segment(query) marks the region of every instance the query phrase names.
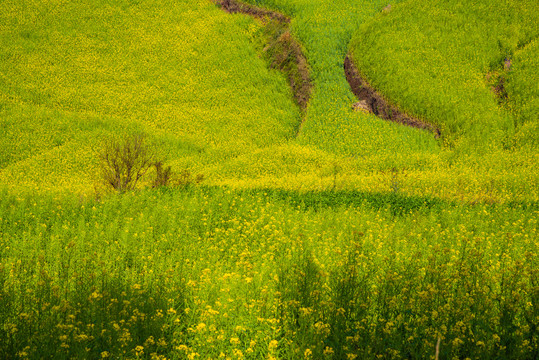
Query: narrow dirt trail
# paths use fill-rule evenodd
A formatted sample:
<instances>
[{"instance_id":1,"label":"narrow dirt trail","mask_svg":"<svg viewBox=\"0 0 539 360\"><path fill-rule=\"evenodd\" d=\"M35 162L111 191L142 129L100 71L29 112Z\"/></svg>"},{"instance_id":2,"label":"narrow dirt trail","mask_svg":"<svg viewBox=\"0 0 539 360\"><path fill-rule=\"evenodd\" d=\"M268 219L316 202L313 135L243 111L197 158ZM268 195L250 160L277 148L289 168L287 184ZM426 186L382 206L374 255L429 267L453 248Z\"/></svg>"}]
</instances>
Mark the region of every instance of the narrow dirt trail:
<instances>
[{"instance_id":1,"label":"narrow dirt trail","mask_svg":"<svg viewBox=\"0 0 539 360\"><path fill-rule=\"evenodd\" d=\"M278 22L290 23L290 18L280 13L255 6L253 5L242 3L236 0L213 0L216 4L229 13L241 13L249 15L261 20L268 19L272 19L280 21Z\"/></svg>"},{"instance_id":2,"label":"narrow dirt trail","mask_svg":"<svg viewBox=\"0 0 539 360\"><path fill-rule=\"evenodd\" d=\"M367 82L360 74L358 70L353 63L350 55L347 55L344 62L344 70L346 78L354 95L358 98L359 102L353 105L354 109L371 113L382 119L395 122L412 127L427 130L435 134L436 139L441 135L440 130L434 125L408 115L390 103Z\"/></svg>"}]
</instances>

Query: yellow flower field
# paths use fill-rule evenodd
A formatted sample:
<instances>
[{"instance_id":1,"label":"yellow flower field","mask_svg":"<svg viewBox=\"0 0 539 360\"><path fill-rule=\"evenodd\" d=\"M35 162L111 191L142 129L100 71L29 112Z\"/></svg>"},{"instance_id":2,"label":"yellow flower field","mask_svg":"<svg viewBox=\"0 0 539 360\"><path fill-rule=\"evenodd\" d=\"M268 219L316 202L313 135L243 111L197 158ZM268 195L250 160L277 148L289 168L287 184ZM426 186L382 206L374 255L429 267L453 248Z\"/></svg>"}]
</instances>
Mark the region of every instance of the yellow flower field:
<instances>
[{"instance_id":1,"label":"yellow flower field","mask_svg":"<svg viewBox=\"0 0 539 360\"><path fill-rule=\"evenodd\" d=\"M252 0L244 2L285 13L291 19L288 36L298 40L307 60L314 91L305 110L297 107L285 75L266 62L268 21L226 12L211 0L70 1L6 0L0 4L0 359L532 359L539 356L539 206L537 119L538 13L534 1L395 1L370 1ZM356 100L344 75L343 62L348 52L364 76L394 105L440 127L442 136L380 119L371 113L352 110ZM103 177L107 159L112 170L127 158L129 139L143 139L148 162L133 190L115 187ZM105 158L115 139L124 153Z\"/></svg>"}]
</instances>

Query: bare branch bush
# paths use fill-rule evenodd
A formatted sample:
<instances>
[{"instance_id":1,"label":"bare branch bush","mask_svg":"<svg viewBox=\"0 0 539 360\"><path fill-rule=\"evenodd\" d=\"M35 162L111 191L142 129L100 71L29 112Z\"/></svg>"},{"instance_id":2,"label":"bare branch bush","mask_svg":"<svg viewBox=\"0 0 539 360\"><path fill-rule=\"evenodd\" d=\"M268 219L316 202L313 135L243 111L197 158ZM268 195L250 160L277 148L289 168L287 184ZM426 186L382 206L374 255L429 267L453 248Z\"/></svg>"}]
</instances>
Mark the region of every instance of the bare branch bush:
<instances>
[{"instance_id":1,"label":"bare branch bush","mask_svg":"<svg viewBox=\"0 0 539 360\"><path fill-rule=\"evenodd\" d=\"M155 156L145 140L144 135L138 134L131 135L122 140L112 138L104 142L104 146L99 155L101 166L101 171L104 182L120 192L125 192L134 189L140 180L155 162Z\"/></svg>"},{"instance_id":2,"label":"bare branch bush","mask_svg":"<svg viewBox=\"0 0 539 360\"><path fill-rule=\"evenodd\" d=\"M204 180L204 175L202 174L193 175L190 170L187 169L182 171L177 175L176 182L176 186L185 187L186 187L193 184L198 184Z\"/></svg>"},{"instance_id":3,"label":"bare branch bush","mask_svg":"<svg viewBox=\"0 0 539 360\"><path fill-rule=\"evenodd\" d=\"M156 161L153 165L155 169L155 177L152 182L152 188L167 186L169 185L173 174L171 167L172 166L164 166L162 161Z\"/></svg>"}]
</instances>

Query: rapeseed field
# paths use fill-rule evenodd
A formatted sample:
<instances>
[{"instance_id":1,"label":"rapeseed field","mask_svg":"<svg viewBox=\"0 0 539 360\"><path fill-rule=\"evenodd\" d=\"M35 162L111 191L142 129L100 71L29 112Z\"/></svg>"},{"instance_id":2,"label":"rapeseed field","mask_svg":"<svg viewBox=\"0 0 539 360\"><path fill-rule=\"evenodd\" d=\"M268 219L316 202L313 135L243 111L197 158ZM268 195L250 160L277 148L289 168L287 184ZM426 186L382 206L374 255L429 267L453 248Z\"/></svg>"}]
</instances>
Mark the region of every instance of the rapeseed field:
<instances>
[{"instance_id":1,"label":"rapeseed field","mask_svg":"<svg viewBox=\"0 0 539 360\"><path fill-rule=\"evenodd\" d=\"M298 109L285 76L265 61L268 20L227 13L211 0L70 1L4 0L0 6L0 359L534 359L539 357L539 237L538 64L539 9L534 1L445 1L251 0L243 2L280 12L290 17L289 35L299 43L307 59L313 90L306 109ZM154 162L132 191L116 191L102 180L103 150L111 139L128 139L134 134L143 138ZM371 113L352 110L356 100L344 75L343 62L348 53L369 84L400 109L440 128L442 136L380 119Z\"/></svg>"},{"instance_id":2,"label":"rapeseed field","mask_svg":"<svg viewBox=\"0 0 539 360\"><path fill-rule=\"evenodd\" d=\"M234 191L221 188L200 187L189 190L162 190L133 193L99 202L36 197L20 198L5 193L1 204L2 252L1 281L2 357L40 358L46 353L59 358L311 358L428 358L434 356L436 343L441 339L441 355L452 358L525 358L537 351L537 207L454 204L430 198L395 197L353 192L298 192L279 190L254 190Z\"/></svg>"}]
</instances>

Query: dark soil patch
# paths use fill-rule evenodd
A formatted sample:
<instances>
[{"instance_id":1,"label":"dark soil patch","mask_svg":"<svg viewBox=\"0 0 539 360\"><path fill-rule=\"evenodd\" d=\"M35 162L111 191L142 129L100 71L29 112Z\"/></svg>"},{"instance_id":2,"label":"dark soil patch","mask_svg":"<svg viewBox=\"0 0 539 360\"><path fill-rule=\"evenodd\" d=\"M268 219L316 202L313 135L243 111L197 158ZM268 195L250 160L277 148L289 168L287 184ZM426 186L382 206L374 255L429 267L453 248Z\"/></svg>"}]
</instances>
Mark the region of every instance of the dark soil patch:
<instances>
[{"instance_id":1,"label":"dark soil patch","mask_svg":"<svg viewBox=\"0 0 539 360\"><path fill-rule=\"evenodd\" d=\"M508 96L507 92L505 88L505 84L506 80L504 75L500 75L495 81L495 83L491 88L498 100L498 104L500 105L504 104L507 100Z\"/></svg>"},{"instance_id":2,"label":"dark soil patch","mask_svg":"<svg viewBox=\"0 0 539 360\"><path fill-rule=\"evenodd\" d=\"M218 5L224 10L230 13L241 13L253 16L253 17L264 20L265 19L272 19L277 20L280 22L290 23L290 18L280 13L255 6L253 5L242 3L236 0L213 0Z\"/></svg>"},{"instance_id":3,"label":"dark soil patch","mask_svg":"<svg viewBox=\"0 0 539 360\"><path fill-rule=\"evenodd\" d=\"M352 61L350 55L347 55L344 62L344 69L346 78L353 92L360 102L353 105L355 109L372 113L380 118L413 127L430 131L438 138L441 134L440 130L434 125L408 115L401 111L396 106L392 105L380 94L362 77Z\"/></svg>"},{"instance_id":4,"label":"dark soil patch","mask_svg":"<svg viewBox=\"0 0 539 360\"><path fill-rule=\"evenodd\" d=\"M512 62L510 58L506 57L503 61L503 63L495 69L486 74L486 80L489 86L496 97L499 105L503 107L507 105L508 98L508 94L505 88L506 79L508 74L511 70L512 66Z\"/></svg>"},{"instance_id":5,"label":"dark soil patch","mask_svg":"<svg viewBox=\"0 0 539 360\"><path fill-rule=\"evenodd\" d=\"M287 28L277 29L275 32L275 27L270 24L265 27L270 30L266 33L267 45L264 49L264 56L272 68L281 70L287 77L295 99L297 104L301 110L305 110L309 101L312 89L307 60L302 51L300 44L296 41Z\"/></svg>"},{"instance_id":6,"label":"dark soil patch","mask_svg":"<svg viewBox=\"0 0 539 360\"><path fill-rule=\"evenodd\" d=\"M272 68L280 70L285 74L287 78L297 105L304 111L308 104L312 90L312 83L310 77L308 64L299 42L290 33L289 28L290 18L278 12L265 9L248 4L242 3L236 0L214 0L222 9L230 13L241 13L249 15L261 21L264 25L264 36L266 40L266 45L263 50L264 56Z\"/></svg>"}]
</instances>

